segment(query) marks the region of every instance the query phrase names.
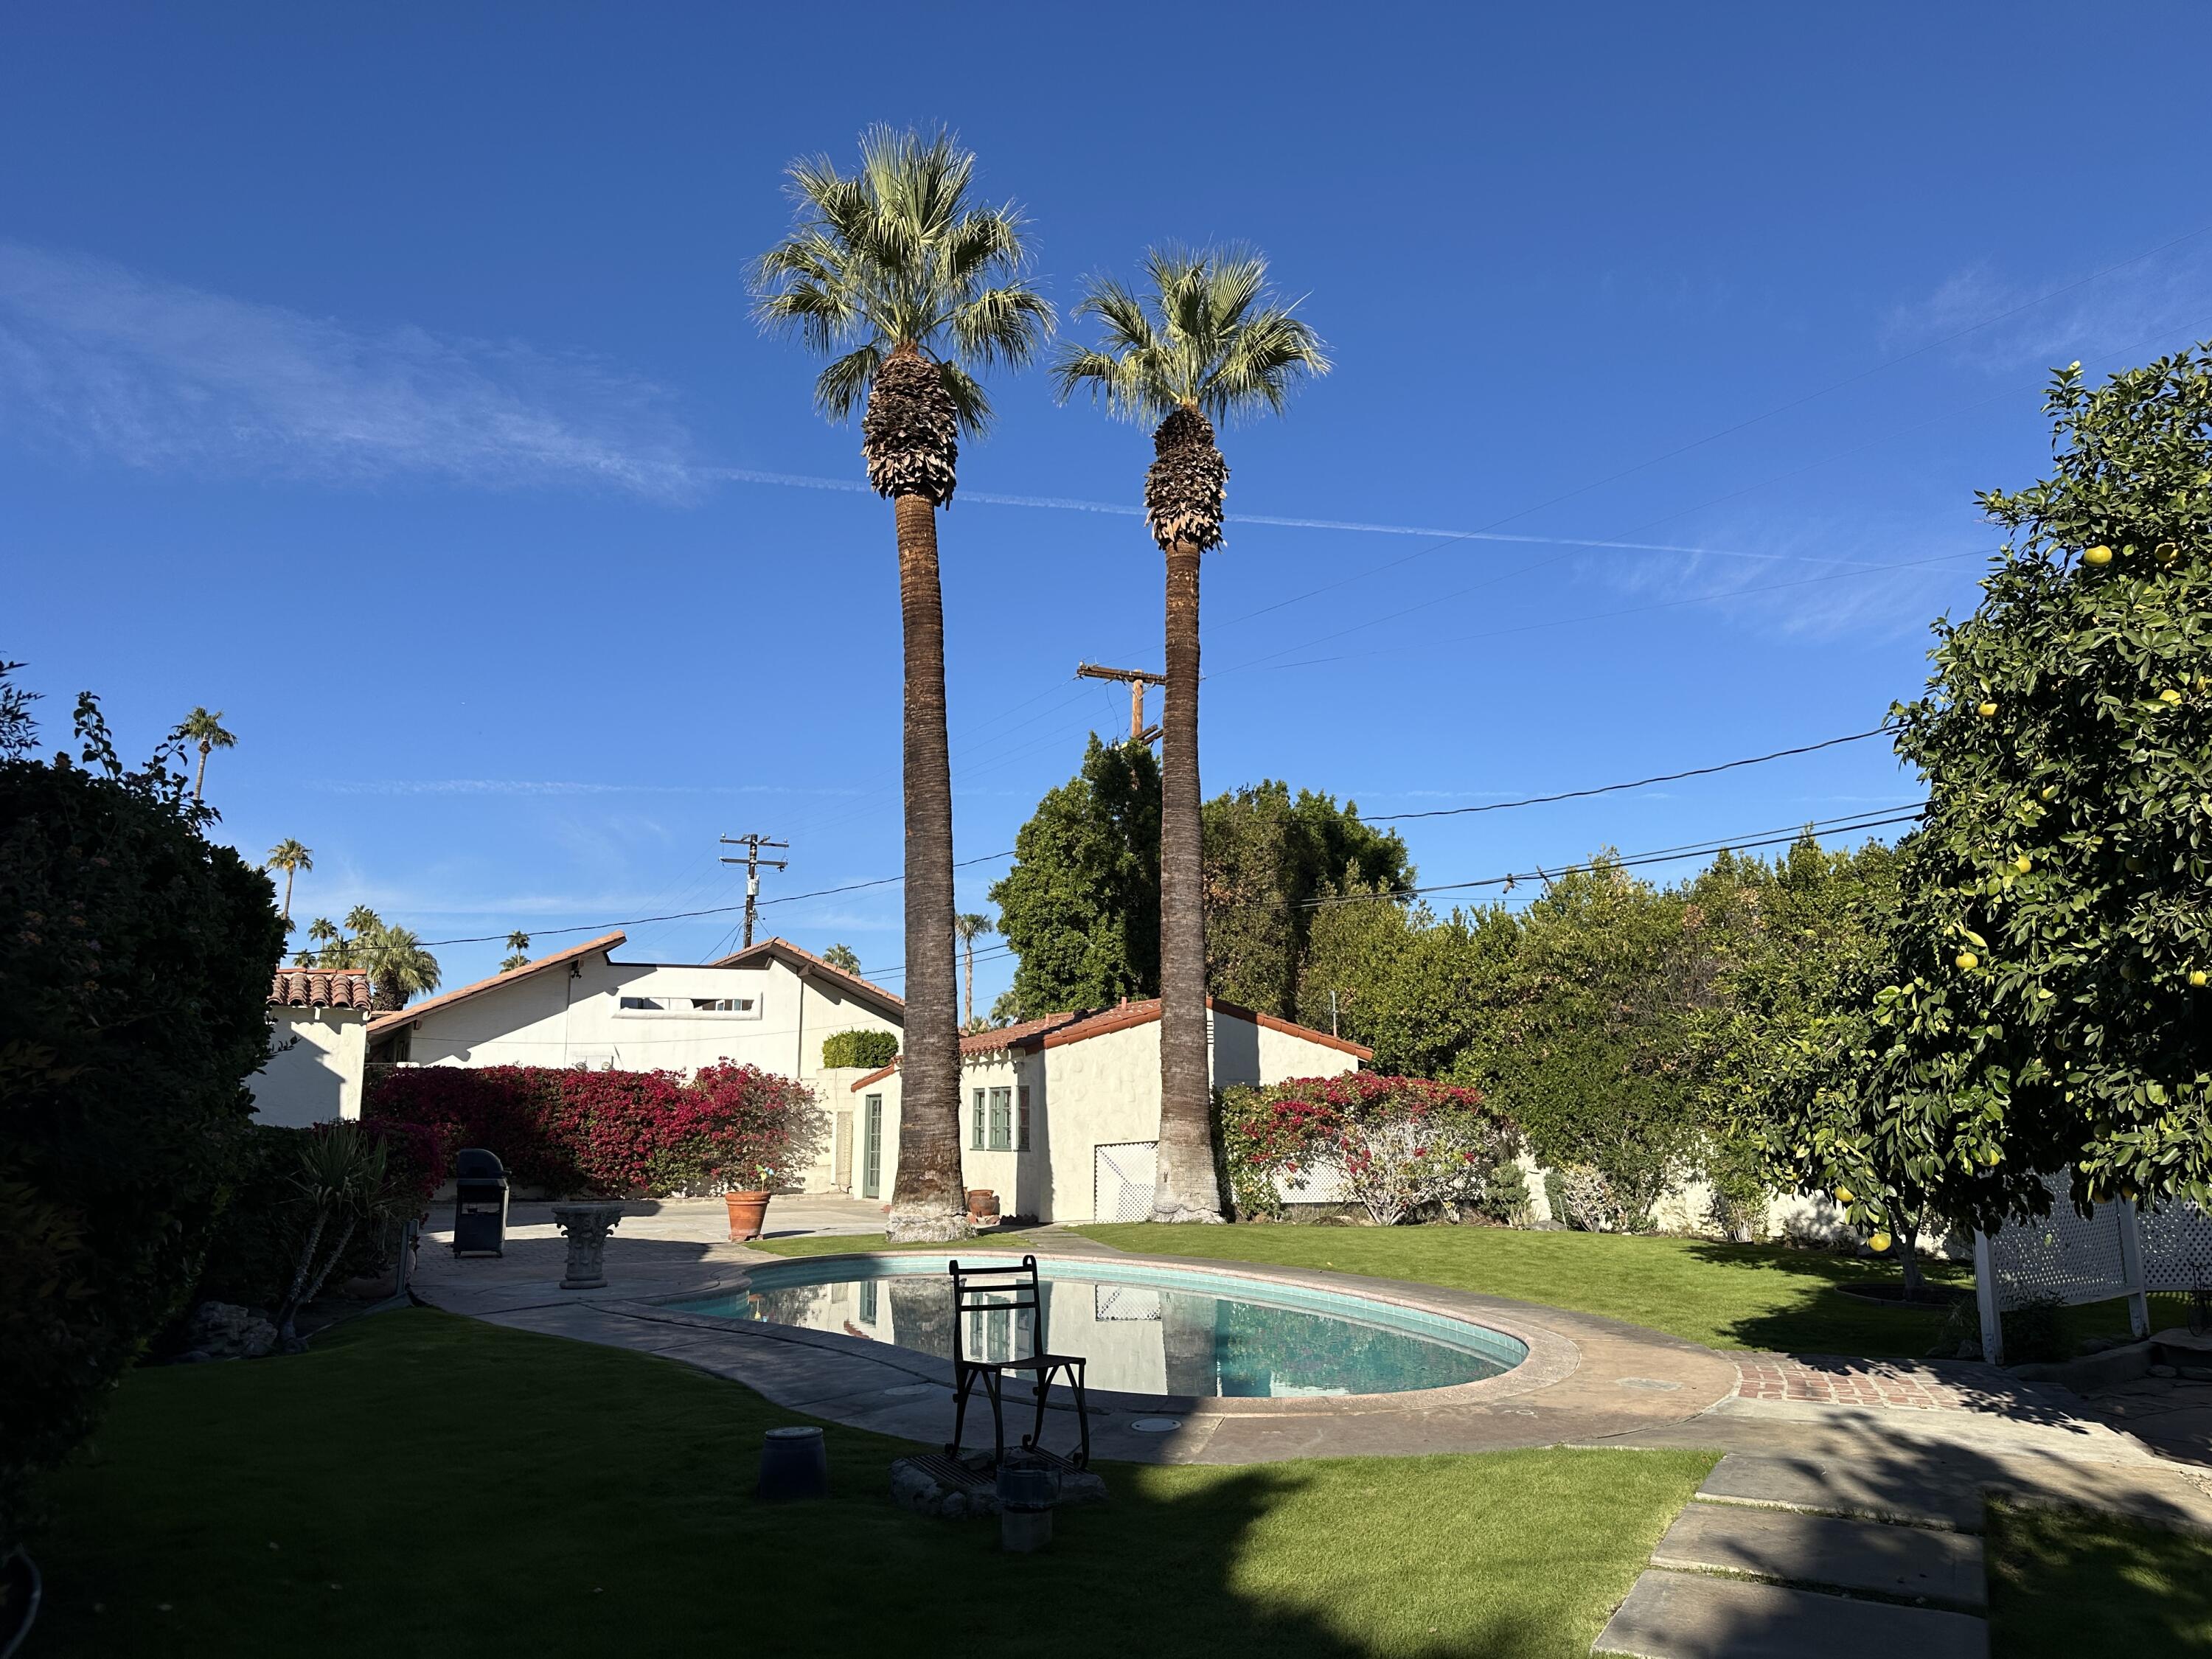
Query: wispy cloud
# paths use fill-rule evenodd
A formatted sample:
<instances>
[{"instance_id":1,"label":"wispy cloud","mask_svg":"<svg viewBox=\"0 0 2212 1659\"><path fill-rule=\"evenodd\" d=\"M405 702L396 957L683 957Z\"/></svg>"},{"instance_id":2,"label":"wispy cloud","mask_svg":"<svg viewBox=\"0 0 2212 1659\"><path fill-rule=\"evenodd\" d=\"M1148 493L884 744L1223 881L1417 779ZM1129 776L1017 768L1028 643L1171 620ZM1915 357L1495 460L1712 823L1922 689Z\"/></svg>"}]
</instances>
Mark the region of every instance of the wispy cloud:
<instances>
[{"instance_id":1,"label":"wispy cloud","mask_svg":"<svg viewBox=\"0 0 2212 1659\"><path fill-rule=\"evenodd\" d=\"M305 787L325 793L357 795L408 796L617 796L660 794L708 796L751 795L852 797L868 793L856 788L756 785L707 786L645 783L637 784L550 780L456 779L310 780Z\"/></svg>"},{"instance_id":2,"label":"wispy cloud","mask_svg":"<svg viewBox=\"0 0 2212 1659\"><path fill-rule=\"evenodd\" d=\"M495 486L583 483L680 500L699 490L687 435L651 382L586 357L550 355L521 343L440 337L412 325L373 331L161 281L102 258L0 242L0 416L30 440L152 471L197 470L366 481L411 475Z\"/></svg>"}]
</instances>

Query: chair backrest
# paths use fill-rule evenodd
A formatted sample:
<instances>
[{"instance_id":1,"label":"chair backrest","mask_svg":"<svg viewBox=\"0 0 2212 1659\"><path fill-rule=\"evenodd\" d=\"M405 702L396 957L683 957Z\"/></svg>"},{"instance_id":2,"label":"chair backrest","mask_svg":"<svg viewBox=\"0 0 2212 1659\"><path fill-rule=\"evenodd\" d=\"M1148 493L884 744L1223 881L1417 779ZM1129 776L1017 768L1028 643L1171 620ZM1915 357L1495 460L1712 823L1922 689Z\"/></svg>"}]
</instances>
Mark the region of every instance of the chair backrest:
<instances>
[{"instance_id":1,"label":"chair backrest","mask_svg":"<svg viewBox=\"0 0 2212 1659\"><path fill-rule=\"evenodd\" d=\"M1024 1255L1020 1263L963 1267L956 1260L947 1263L952 1283L953 1317L953 1356L957 1364L969 1358L965 1343L968 1315L975 1312L1006 1312L1011 1329L1018 1326L1018 1313L1026 1310L1031 1315L1029 1354L1008 1354L1006 1358L1024 1358L1046 1351L1043 1305L1037 1266L1035 1255Z\"/></svg>"}]
</instances>

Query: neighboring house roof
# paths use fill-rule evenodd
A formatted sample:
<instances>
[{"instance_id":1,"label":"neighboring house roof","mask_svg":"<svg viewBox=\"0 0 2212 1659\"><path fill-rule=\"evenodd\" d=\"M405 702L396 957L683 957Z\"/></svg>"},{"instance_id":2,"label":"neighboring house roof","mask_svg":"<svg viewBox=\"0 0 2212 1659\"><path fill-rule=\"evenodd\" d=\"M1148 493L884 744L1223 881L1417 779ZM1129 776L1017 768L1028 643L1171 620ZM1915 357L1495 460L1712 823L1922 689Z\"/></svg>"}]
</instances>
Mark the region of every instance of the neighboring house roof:
<instances>
[{"instance_id":1,"label":"neighboring house roof","mask_svg":"<svg viewBox=\"0 0 2212 1659\"><path fill-rule=\"evenodd\" d=\"M963 1035L958 1042L962 1060L1010 1049L1027 1039L1086 1017L1082 1012L1053 1013L1003 1027ZM886 1079L900 1069L896 1059L891 1064L865 1075L850 1085L854 1092Z\"/></svg>"},{"instance_id":2,"label":"neighboring house roof","mask_svg":"<svg viewBox=\"0 0 2212 1659\"><path fill-rule=\"evenodd\" d=\"M492 976L402 1009L377 1015L368 1024L371 1037L397 1030L430 1012L446 1010L493 989L511 984L570 963L597 952L607 952L625 942L626 935L619 930L531 962L512 970Z\"/></svg>"},{"instance_id":3,"label":"neighboring house roof","mask_svg":"<svg viewBox=\"0 0 2212 1659\"><path fill-rule=\"evenodd\" d=\"M1004 1049L1034 1053L1155 1022L1161 1017L1158 998L1100 1011L1051 1014L1010 1026L964 1036L960 1040L963 1060ZM1209 997L1206 1006L1215 1012L1252 1022L1260 1026L1350 1054L1363 1061L1373 1058L1371 1048L1268 1014ZM899 1069L896 1062L861 1078L850 1086L854 1092L891 1076Z\"/></svg>"},{"instance_id":4,"label":"neighboring house roof","mask_svg":"<svg viewBox=\"0 0 2212 1659\"><path fill-rule=\"evenodd\" d=\"M706 965L722 967L753 966L768 960L779 960L804 976L826 981L849 998L874 1006L880 1013L903 1021L905 1004L898 995L857 975L843 969L780 937L772 937Z\"/></svg>"},{"instance_id":5,"label":"neighboring house roof","mask_svg":"<svg viewBox=\"0 0 2212 1659\"><path fill-rule=\"evenodd\" d=\"M316 1009L328 1007L368 1010L372 1006L372 988L366 969L290 969L276 970L268 1000L270 1006Z\"/></svg>"},{"instance_id":6,"label":"neighboring house roof","mask_svg":"<svg viewBox=\"0 0 2212 1659\"><path fill-rule=\"evenodd\" d=\"M1048 1048L1158 1021L1161 1012L1158 998L1140 1002L1128 1003L1090 1016L1035 1038L1025 1039L1023 1047ZM1256 1025L1351 1054L1363 1060L1372 1059L1372 1050L1362 1045L1243 1006L1209 997L1206 1006L1217 1013L1250 1021Z\"/></svg>"}]
</instances>

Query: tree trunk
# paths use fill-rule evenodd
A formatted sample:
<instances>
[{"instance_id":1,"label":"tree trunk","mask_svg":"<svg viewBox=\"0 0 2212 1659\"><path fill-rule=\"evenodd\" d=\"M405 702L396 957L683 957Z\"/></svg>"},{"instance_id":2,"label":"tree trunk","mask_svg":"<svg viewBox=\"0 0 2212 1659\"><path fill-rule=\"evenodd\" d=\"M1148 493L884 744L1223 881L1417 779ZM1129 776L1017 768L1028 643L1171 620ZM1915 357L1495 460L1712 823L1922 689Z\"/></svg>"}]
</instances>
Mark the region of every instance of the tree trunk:
<instances>
[{"instance_id":1,"label":"tree trunk","mask_svg":"<svg viewBox=\"0 0 2212 1659\"><path fill-rule=\"evenodd\" d=\"M1212 1140L1212 1109L1206 1035L1206 962L1198 729L1200 672L1200 547L1190 540L1177 540L1166 552L1165 684L1162 741L1160 1112L1154 1221L1223 1221Z\"/></svg>"},{"instance_id":2,"label":"tree trunk","mask_svg":"<svg viewBox=\"0 0 2212 1659\"><path fill-rule=\"evenodd\" d=\"M286 871L287 880L282 914L284 919L289 921L290 900L292 896L295 869L288 867Z\"/></svg>"},{"instance_id":3,"label":"tree trunk","mask_svg":"<svg viewBox=\"0 0 2212 1659\"><path fill-rule=\"evenodd\" d=\"M963 941L963 1011L962 1024L963 1030L972 1026L975 1020L974 1009L973 969L974 946L971 939Z\"/></svg>"},{"instance_id":4,"label":"tree trunk","mask_svg":"<svg viewBox=\"0 0 2212 1659\"><path fill-rule=\"evenodd\" d=\"M904 649L905 1000L897 1170L888 1230L892 1242L950 1240L967 1236L960 1152L958 1030L954 979L954 905L951 823L942 612L934 505L924 495L906 492L895 496Z\"/></svg>"},{"instance_id":5,"label":"tree trunk","mask_svg":"<svg viewBox=\"0 0 2212 1659\"><path fill-rule=\"evenodd\" d=\"M1917 1247L1917 1224L1901 1224L1897 1232L1903 1275L1903 1298L1909 1303L1922 1300L1923 1293L1923 1280Z\"/></svg>"},{"instance_id":6,"label":"tree trunk","mask_svg":"<svg viewBox=\"0 0 2212 1659\"><path fill-rule=\"evenodd\" d=\"M193 799L197 803L201 800L205 769L210 752L210 745L204 744L199 746L199 757L193 792Z\"/></svg>"}]
</instances>

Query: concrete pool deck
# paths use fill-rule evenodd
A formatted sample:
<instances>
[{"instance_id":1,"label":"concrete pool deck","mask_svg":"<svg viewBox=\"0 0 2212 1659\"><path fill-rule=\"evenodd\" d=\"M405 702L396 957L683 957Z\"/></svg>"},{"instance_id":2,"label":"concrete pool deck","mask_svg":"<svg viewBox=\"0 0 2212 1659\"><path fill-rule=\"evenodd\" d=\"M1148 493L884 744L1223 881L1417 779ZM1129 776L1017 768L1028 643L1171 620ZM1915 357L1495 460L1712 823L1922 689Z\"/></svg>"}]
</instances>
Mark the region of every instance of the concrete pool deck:
<instances>
[{"instance_id":1,"label":"concrete pool deck","mask_svg":"<svg viewBox=\"0 0 2212 1659\"><path fill-rule=\"evenodd\" d=\"M1315 1287L1401 1304L1507 1332L1529 1345L1530 1359L1502 1376L1455 1387L1407 1393L1286 1400L1091 1394L1094 1455L1137 1462L1252 1463L1304 1457L1479 1451L1604 1439L1678 1425L1735 1393L1739 1382L1735 1362L1693 1343L1610 1320L1472 1293L1317 1270L1133 1256L1060 1229L1043 1228L962 1246L962 1255L1016 1254L1152 1262L1212 1277ZM515 1328L653 1352L741 1382L780 1405L832 1421L933 1445L949 1431L950 1364L924 1354L836 1333L703 1318L659 1304L729 1287L753 1267L791 1259L699 1236L699 1219L665 1204L650 1216L625 1217L607 1247L607 1287L586 1292L558 1289L564 1245L554 1228L517 1209L504 1258L457 1260L449 1254L450 1231L426 1231L415 1288L425 1302ZM834 1200L794 1205L770 1220L796 1221L802 1207L819 1209L830 1229L863 1217L881 1226L876 1207ZM1048 1437L1073 1435L1066 1408L1056 1405L1048 1419ZM1163 1434L1134 1429L1135 1421L1169 1418L1178 1426ZM989 1432L988 1414L969 1412L969 1442Z\"/></svg>"}]
</instances>

